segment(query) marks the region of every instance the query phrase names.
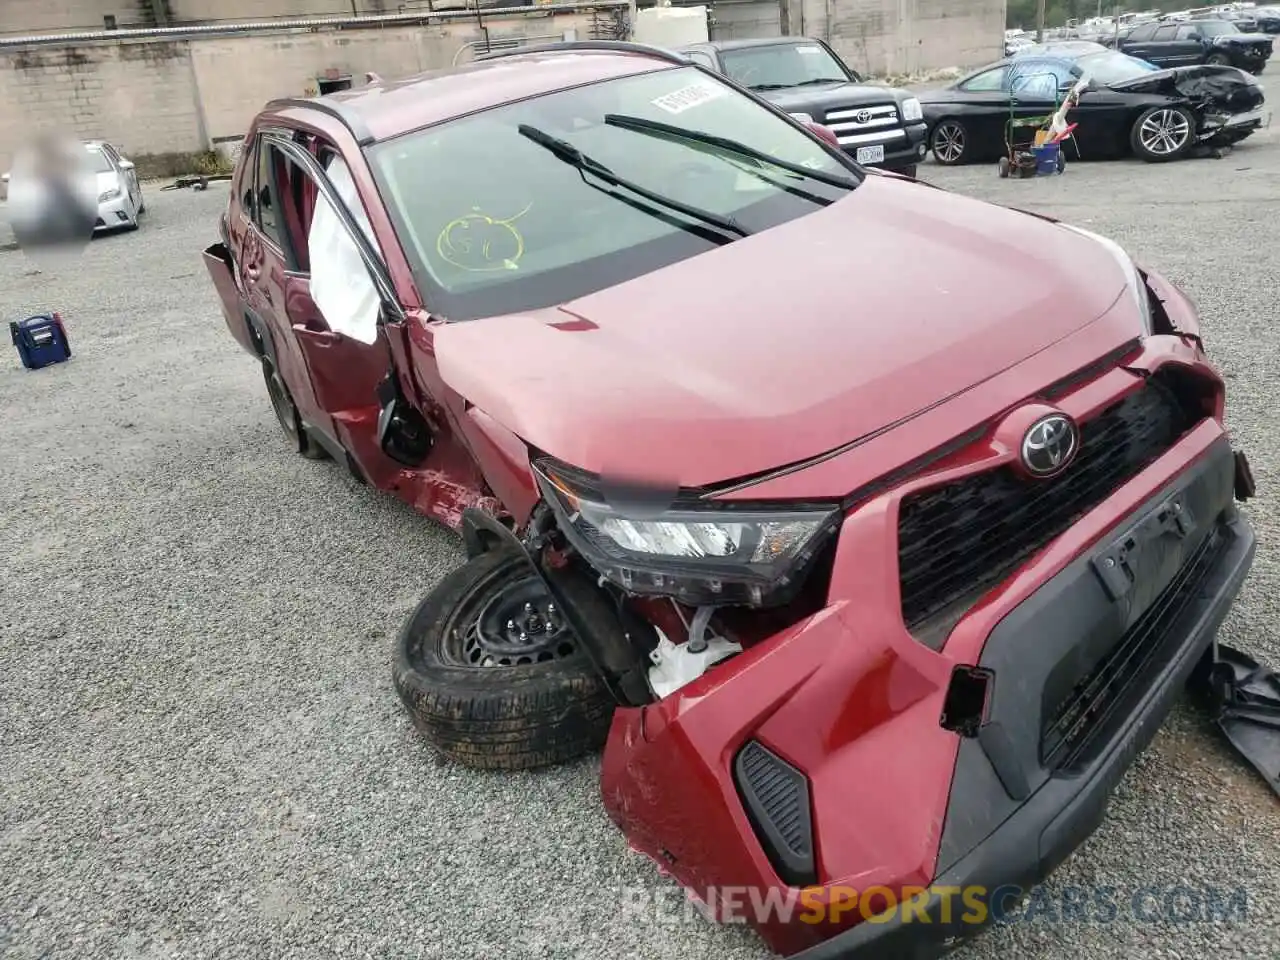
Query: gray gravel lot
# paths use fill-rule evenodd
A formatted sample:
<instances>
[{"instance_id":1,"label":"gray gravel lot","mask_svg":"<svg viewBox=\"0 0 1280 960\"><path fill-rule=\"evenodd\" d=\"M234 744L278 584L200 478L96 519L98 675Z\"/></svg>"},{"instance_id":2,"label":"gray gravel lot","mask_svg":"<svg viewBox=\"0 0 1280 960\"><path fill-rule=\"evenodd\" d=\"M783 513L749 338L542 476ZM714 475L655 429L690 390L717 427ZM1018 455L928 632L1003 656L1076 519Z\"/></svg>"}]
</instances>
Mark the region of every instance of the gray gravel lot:
<instances>
[{"instance_id":1,"label":"gray gravel lot","mask_svg":"<svg viewBox=\"0 0 1280 960\"><path fill-rule=\"evenodd\" d=\"M648 862L631 853L600 809L595 760L535 775L483 775L441 763L413 734L389 683L390 640L410 606L461 556L457 542L390 498L356 486L336 467L292 457L281 443L256 369L228 336L200 258L226 191L160 193L150 187L149 216L140 232L96 240L76 266L39 274L21 252L0 249L0 313L5 321L50 308L64 312L77 354L70 364L27 374L4 340L0 354L0 954L12 958L557 957L760 960L768 954L746 930L620 914L622 885L665 886ZM1255 570L1223 638L1280 666L1280 519L1280 419L1274 410L1280 339L1275 330L1280 241L1280 126L1243 145L1229 158L1171 165L1076 164L1063 179L999 182L992 167L925 173L948 188L1056 215L1110 236L1184 287L1200 304L1209 351L1230 379L1229 425L1253 461L1262 495L1247 508L1261 539ZM958 958L1280 957L1280 808L1271 792L1215 736L1202 715L1181 707L1120 787L1106 825L1056 876L1053 887L1095 883L1119 888L1120 918L1112 923L1029 923L995 929ZM1127 917L1128 896L1145 884L1250 888L1247 923L1152 923Z\"/></svg>"}]
</instances>

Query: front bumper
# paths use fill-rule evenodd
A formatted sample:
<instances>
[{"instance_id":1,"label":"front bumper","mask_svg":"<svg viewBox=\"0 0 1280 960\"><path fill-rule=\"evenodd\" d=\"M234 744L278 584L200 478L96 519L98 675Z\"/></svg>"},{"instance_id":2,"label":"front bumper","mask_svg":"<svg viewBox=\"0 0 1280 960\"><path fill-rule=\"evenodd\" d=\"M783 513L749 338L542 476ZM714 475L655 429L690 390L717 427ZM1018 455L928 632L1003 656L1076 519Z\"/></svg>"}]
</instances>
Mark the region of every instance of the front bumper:
<instances>
[{"instance_id":1,"label":"front bumper","mask_svg":"<svg viewBox=\"0 0 1280 960\"><path fill-rule=\"evenodd\" d=\"M927 153L926 139L927 125L922 121L886 132L885 138L867 134L856 140L843 136L841 145L845 152L857 161L860 148L884 147L884 159L866 165L897 171L913 166L924 160Z\"/></svg>"},{"instance_id":2,"label":"front bumper","mask_svg":"<svg viewBox=\"0 0 1280 960\"><path fill-rule=\"evenodd\" d=\"M1021 565L956 625L940 651L906 632L899 597L896 526L903 496L973 467L951 467L879 494L848 514L835 547L826 605L653 705L616 711L601 770L604 807L636 848L661 863L681 884L723 916L749 921L776 952L816 960L880 956L929 958L982 926L937 888L1028 885L1047 874L1099 824L1111 788L1161 723L1233 600L1253 560L1253 533L1233 505L1236 464L1216 410ZM1142 671L1111 676L1104 718L1070 742L1066 760L1044 759L1046 738L1083 681L1132 641L1142 627ZM1080 420L1110 404L1139 371L1170 361L1213 378L1196 351L1175 338L1155 338L1142 354L1061 398L1060 407ZM1139 519L1169 519L1165 506L1177 502L1196 520L1141 556L1143 573L1128 594L1103 594L1106 582L1095 567ZM982 726L943 725L955 668L969 665L990 671ZM875 906L848 909L848 893L937 891L924 907L932 923ZM743 911L744 889L748 904L778 896L794 910ZM790 788L789 809L761 810L761 796ZM766 776L747 783L747 766L770 766ZM1166 619L1155 629L1142 618L1157 608Z\"/></svg>"},{"instance_id":3,"label":"front bumper","mask_svg":"<svg viewBox=\"0 0 1280 960\"><path fill-rule=\"evenodd\" d=\"M134 222L135 216L127 195L122 193L121 197L99 203L94 228L95 232L117 229L130 225Z\"/></svg>"},{"instance_id":4,"label":"front bumper","mask_svg":"<svg viewBox=\"0 0 1280 960\"><path fill-rule=\"evenodd\" d=\"M1087 763L1062 776L1050 776L1024 800L1014 800L996 768L1018 781L1018 736L983 747L982 737L966 740L961 746L939 861L945 862L949 851L965 848L992 823L1000 824L938 875L921 895L918 910L897 911L887 920L861 924L795 956L797 960L932 960L992 923L1015 915L1021 898L1046 877L1096 830L1103 820L1111 793L1139 753L1147 746L1181 694L1192 671L1210 647L1253 562L1256 539L1246 519L1229 506L1206 535L1218 538L1215 555L1190 593L1161 649L1158 668L1135 694L1131 710L1095 748ZM1084 627L1106 621L1108 615L1096 599L1091 605L1078 585L1094 576L1090 556L1085 556L1046 584L999 627L985 648L981 664L999 671L999 661L1012 656L1012 642L1039 629L1037 654L1046 672L1064 655L1062 644L1072 632L1078 640L1090 635ZM1178 492L1194 500L1209 486L1225 482L1228 453L1224 442L1211 458L1144 507L1149 510ZM1011 792L1020 793L1037 774L1029 769ZM1024 691L1037 680L1018 675L1017 687ZM1008 683L1006 706L1019 695ZM1072 623L1063 626L1059 617L1068 610ZM1006 714L1015 714L1023 705L1015 704ZM996 701L1003 695L997 680ZM1046 617L1058 622L1045 627Z\"/></svg>"}]
</instances>

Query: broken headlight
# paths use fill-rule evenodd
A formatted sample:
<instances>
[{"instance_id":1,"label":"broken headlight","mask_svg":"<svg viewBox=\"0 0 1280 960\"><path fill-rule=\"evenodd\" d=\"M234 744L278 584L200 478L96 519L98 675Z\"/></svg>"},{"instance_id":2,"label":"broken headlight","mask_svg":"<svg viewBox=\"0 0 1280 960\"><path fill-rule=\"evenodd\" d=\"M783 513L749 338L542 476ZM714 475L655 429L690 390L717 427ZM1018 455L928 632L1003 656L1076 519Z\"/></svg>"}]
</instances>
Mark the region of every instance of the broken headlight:
<instances>
[{"instance_id":1,"label":"broken headlight","mask_svg":"<svg viewBox=\"0 0 1280 960\"><path fill-rule=\"evenodd\" d=\"M545 458L533 464L544 498L550 504L566 538L582 557L609 581L631 594L667 596L691 606L720 605L766 606L786 602L795 594L826 539L839 526L840 512L836 505L782 505L775 507L687 504L678 503L666 509L638 511L610 504L594 479Z\"/></svg>"},{"instance_id":2,"label":"broken headlight","mask_svg":"<svg viewBox=\"0 0 1280 960\"><path fill-rule=\"evenodd\" d=\"M1109 252L1125 273L1128 287L1127 292L1134 304L1141 320L1144 335L1151 336L1155 331L1150 299L1151 295L1144 276L1129 254L1120 246L1108 238L1070 224L1062 223L1063 227L1100 244Z\"/></svg>"}]
</instances>

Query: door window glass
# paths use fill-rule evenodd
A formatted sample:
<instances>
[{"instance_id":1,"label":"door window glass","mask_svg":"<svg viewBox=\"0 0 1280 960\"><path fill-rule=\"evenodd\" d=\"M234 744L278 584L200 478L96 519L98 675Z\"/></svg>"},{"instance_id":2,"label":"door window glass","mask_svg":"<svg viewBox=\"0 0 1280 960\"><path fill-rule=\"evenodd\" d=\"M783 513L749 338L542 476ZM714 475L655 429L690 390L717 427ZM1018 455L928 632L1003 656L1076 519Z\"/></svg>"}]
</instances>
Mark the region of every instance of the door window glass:
<instances>
[{"instance_id":1,"label":"door window glass","mask_svg":"<svg viewBox=\"0 0 1280 960\"><path fill-rule=\"evenodd\" d=\"M1001 66L978 74L961 84L961 89L970 92L998 92L1006 88L1011 68L1007 66Z\"/></svg>"},{"instance_id":2,"label":"door window glass","mask_svg":"<svg viewBox=\"0 0 1280 960\"><path fill-rule=\"evenodd\" d=\"M263 234L278 247L283 247L280 225L278 194L273 168L278 164L277 153L269 144L260 141L258 151L258 165L256 183L256 221Z\"/></svg>"},{"instance_id":3,"label":"door window glass","mask_svg":"<svg viewBox=\"0 0 1280 960\"><path fill-rule=\"evenodd\" d=\"M1158 42L1163 41L1169 41L1174 39L1179 29L1173 25L1166 25L1157 29L1154 35L1154 40Z\"/></svg>"}]
</instances>

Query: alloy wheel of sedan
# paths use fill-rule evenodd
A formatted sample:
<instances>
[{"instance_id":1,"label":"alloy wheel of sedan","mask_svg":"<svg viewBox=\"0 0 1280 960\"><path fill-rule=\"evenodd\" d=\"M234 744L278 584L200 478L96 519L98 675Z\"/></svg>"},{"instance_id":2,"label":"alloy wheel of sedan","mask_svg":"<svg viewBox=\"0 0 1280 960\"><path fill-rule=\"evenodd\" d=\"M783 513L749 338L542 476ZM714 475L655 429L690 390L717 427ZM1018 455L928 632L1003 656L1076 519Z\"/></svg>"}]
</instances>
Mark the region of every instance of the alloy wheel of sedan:
<instances>
[{"instance_id":1,"label":"alloy wheel of sedan","mask_svg":"<svg viewBox=\"0 0 1280 960\"><path fill-rule=\"evenodd\" d=\"M939 125L934 132L932 140L932 147L935 157L939 163L946 165L953 165L959 163L963 158L967 149L967 132L960 122L952 120L948 120Z\"/></svg>"},{"instance_id":2,"label":"alloy wheel of sedan","mask_svg":"<svg viewBox=\"0 0 1280 960\"><path fill-rule=\"evenodd\" d=\"M1180 157L1190 145L1194 126L1194 119L1188 111L1179 107L1162 107L1150 110L1139 119L1135 133L1135 146L1144 159L1155 161L1171 160Z\"/></svg>"}]
</instances>

